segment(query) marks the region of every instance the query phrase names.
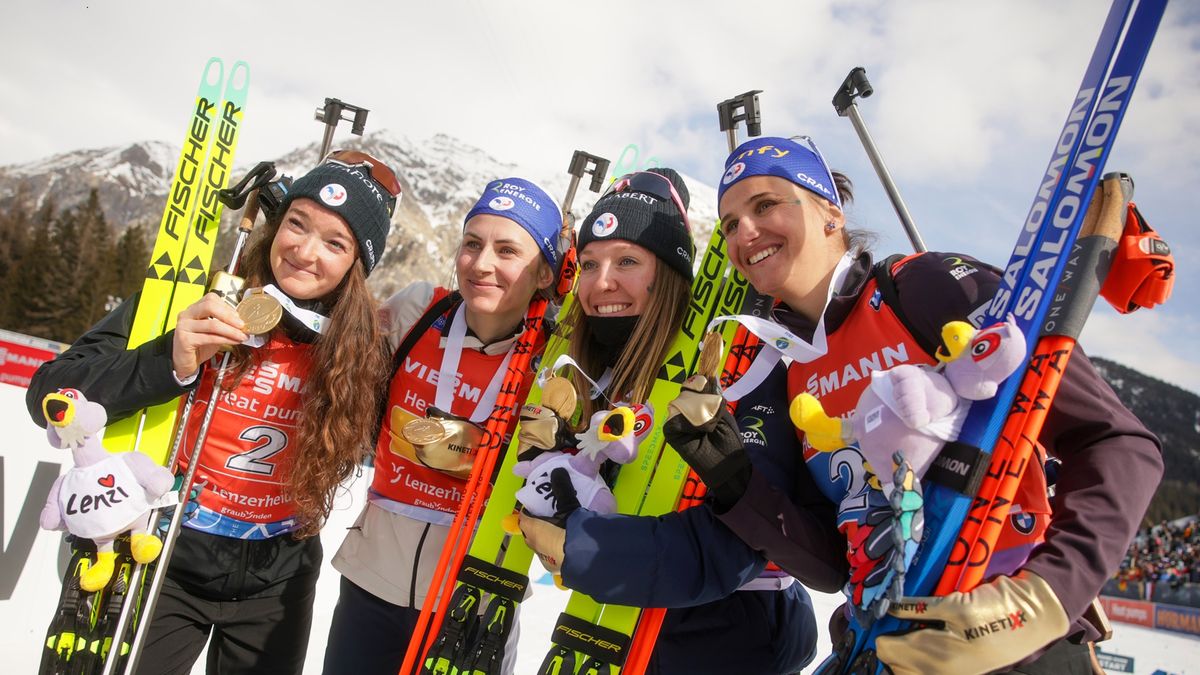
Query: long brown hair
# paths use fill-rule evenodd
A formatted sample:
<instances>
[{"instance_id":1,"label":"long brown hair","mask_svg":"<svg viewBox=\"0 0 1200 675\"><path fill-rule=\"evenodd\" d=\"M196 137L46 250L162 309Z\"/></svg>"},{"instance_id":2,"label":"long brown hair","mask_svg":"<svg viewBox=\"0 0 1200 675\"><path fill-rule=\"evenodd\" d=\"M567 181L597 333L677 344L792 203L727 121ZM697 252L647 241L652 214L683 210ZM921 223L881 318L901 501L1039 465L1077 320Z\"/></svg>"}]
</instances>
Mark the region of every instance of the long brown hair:
<instances>
[{"instance_id":1,"label":"long brown hair","mask_svg":"<svg viewBox=\"0 0 1200 675\"><path fill-rule=\"evenodd\" d=\"M340 284L324 300L329 312L329 321L312 346L309 371L303 391L298 440L287 480L298 523L296 538L315 536L330 513L338 485L350 475L374 445L375 416L389 370L388 349L377 319L377 303L368 288L363 264L360 258L353 263ZM245 254L242 272L249 288L275 282L270 265L270 250L284 213L269 220ZM233 350L233 368L224 385L231 390L265 356L261 351L238 345Z\"/></svg>"},{"instance_id":2,"label":"long brown hair","mask_svg":"<svg viewBox=\"0 0 1200 675\"><path fill-rule=\"evenodd\" d=\"M612 368L613 376L606 393L616 402L645 403L657 374L681 326L689 304L690 285L682 275L661 261L657 261L655 277L647 304ZM580 302L573 302L564 321L572 327L568 352L590 376L598 377L609 364L601 363L602 355L594 340ZM600 407L608 407L608 401L591 401L591 384L573 372L569 375L582 406L581 423L585 426L593 413Z\"/></svg>"}]
</instances>

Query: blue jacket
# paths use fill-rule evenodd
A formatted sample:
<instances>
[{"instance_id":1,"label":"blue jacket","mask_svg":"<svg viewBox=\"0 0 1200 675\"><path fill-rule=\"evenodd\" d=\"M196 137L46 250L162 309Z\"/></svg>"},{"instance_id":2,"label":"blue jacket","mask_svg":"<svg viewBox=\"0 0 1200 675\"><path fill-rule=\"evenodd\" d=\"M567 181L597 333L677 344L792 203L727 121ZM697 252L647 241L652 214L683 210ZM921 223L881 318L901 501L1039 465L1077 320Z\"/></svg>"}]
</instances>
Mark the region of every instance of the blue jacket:
<instances>
[{"instance_id":1,"label":"blue jacket","mask_svg":"<svg viewBox=\"0 0 1200 675\"><path fill-rule=\"evenodd\" d=\"M799 582L783 590L734 592L762 573L767 561L719 521L709 502L697 507L660 516L601 515L581 508L568 517L563 572L564 584L604 602L633 606L669 608L648 673L794 673L810 662L815 654L817 630L810 599ZM764 439L779 433L763 427L786 424L782 431L791 433L786 411L778 410L778 403L752 399L753 393L739 403L737 419L754 468L780 490L790 494L796 489L800 459L792 452L770 452ZM781 368L770 377L784 378ZM773 385L756 391L778 391Z\"/></svg>"}]
</instances>

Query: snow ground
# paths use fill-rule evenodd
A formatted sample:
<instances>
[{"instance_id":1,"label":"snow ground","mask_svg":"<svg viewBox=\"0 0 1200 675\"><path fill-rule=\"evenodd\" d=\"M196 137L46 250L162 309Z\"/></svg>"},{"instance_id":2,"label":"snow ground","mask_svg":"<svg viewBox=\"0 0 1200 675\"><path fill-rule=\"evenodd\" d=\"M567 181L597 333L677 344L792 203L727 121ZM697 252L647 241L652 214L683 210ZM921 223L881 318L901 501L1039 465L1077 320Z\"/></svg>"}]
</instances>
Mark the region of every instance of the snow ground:
<instances>
[{"instance_id":1,"label":"snow ground","mask_svg":"<svg viewBox=\"0 0 1200 675\"><path fill-rule=\"evenodd\" d=\"M43 432L28 420L23 403L24 389L0 383L0 423L5 430L0 446L0 474L3 490L0 515L4 530L0 559L0 595L6 591L6 582L21 569L10 597L0 600L0 654L4 655L6 673L36 673L46 623L55 604L59 586L55 560L59 543L58 534L39 532L26 561L15 559L24 552L13 549L13 533L24 504L25 493L39 461L59 464L68 458L46 444ZM1200 638L1117 623L1113 640L1101 645L1104 651L1134 658L1135 673L1150 675L1160 671L1177 675L1200 674ZM319 584L305 673L320 673L325 639L338 591L338 574L327 564L362 506L370 472L347 485L323 534L327 560ZM541 576L535 584L532 597L524 603L516 673L535 673L548 645L547 638L568 595L556 589L535 565L534 577ZM837 595L812 593L822 632L818 645L829 645L823 620L841 603ZM42 504L29 504L35 518ZM203 660L192 672L203 673ZM818 660L829 652L826 646Z\"/></svg>"}]
</instances>

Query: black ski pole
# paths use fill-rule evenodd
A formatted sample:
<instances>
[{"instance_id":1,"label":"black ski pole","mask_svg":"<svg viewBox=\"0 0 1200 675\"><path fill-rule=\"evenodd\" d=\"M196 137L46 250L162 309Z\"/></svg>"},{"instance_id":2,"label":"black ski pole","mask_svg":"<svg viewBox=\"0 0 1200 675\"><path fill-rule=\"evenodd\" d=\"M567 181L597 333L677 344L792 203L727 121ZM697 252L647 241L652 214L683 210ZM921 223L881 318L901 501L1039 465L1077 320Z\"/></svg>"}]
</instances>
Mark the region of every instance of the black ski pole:
<instances>
[{"instance_id":1,"label":"black ski pole","mask_svg":"<svg viewBox=\"0 0 1200 675\"><path fill-rule=\"evenodd\" d=\"M865 98L873 95L873 89L866 76L864 67L856 67L850 71L835 95L832 102L839 116L849 117L886 191L915 251L924 253L927 249L901 196L858 110L855 99L861 96Z\"/></svg>"},{"instance_id":2,"label":"black ski pole","mask_svg":"<svg viewBox=\"0 0 1200 675\"><path fill-rule=\"evenodd\" d=\"M351 134L362 136L369 110L361 107L346 103L336 98L326 97L322 107L316 109L315 116L316 120L325 124L325 129L319 152L318 162L322 161L330 150L336 126L341 120L352 122ZM343 117L346 112L354 113L352 117Z\"/></svg>"}]
</instances>

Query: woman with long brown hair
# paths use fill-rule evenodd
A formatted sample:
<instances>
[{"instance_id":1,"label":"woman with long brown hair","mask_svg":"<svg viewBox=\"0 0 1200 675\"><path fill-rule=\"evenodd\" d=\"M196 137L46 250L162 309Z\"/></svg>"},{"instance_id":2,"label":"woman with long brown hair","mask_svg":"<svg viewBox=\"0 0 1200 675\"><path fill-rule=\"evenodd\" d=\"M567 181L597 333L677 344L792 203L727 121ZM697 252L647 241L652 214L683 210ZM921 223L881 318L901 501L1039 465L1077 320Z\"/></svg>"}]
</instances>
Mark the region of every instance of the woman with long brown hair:
<instances>
[{"instance_id":1,"label":"woman with long brown hair","mask_svg":"<svg viewBox=\"0 0 1200 675\"><path fill-rule=\"evenodd\" d=\"M540 519L523 513L519 523L528 543L552 572L560 572L563 584L603 602L631 606L669 608L646 672L663 675L675 673L795 673L815 656L816 623L807 593L786 574L765 570L766 562L718 521L709 504L655 517L600 513L580 507L575 490L551 479L554 519ZM618 180L610 192L598 201L579 233L579 271L574 308L565 320L571 328L569 351L578 368L569 374L583 407L578 419L590 420L594 411L622 404L645 404L688 309L694 250L687 218L688 191L679 173L667 168L656 168ZM765 448L752 459L773 475L788 459L765 455ZM743 429L757 428L749 416L761 414L751 402ZM652 410L654 416L666 420L668 410Z\"/></svg>"},{"instance_id":2,"label":"woman with long brown hair","mask_svg":"<svg viewBox=\"0 0 1200 675\"><path fill-rule=\"evenodd\" d=\"M197 389L196 406L185 430L184 449L192 448L217 379L214 358L222 347L232 348L231 368L222 385L199 456L181 458L181 463L198 462L196 508L184 521L150 628L138 672L165 673L188 672L207 641L210 672L298 673L302 670L322 552L317 534L328 515L337 486L365 456L371 445L378 399L386 373L387 353L366 279L382 255L400 185L389 168L365 153L337 153L297 181L245 255L246 297L260 295L280 303L282 320L275 326L246 324L231 304L212 292L180 313L175 329L132 350L126 347L139 297L130 298L35 375L26 398L35 421L42 396L60 387L74 387L103 406L114 420Z\"/></svg>"}]
</instances>

